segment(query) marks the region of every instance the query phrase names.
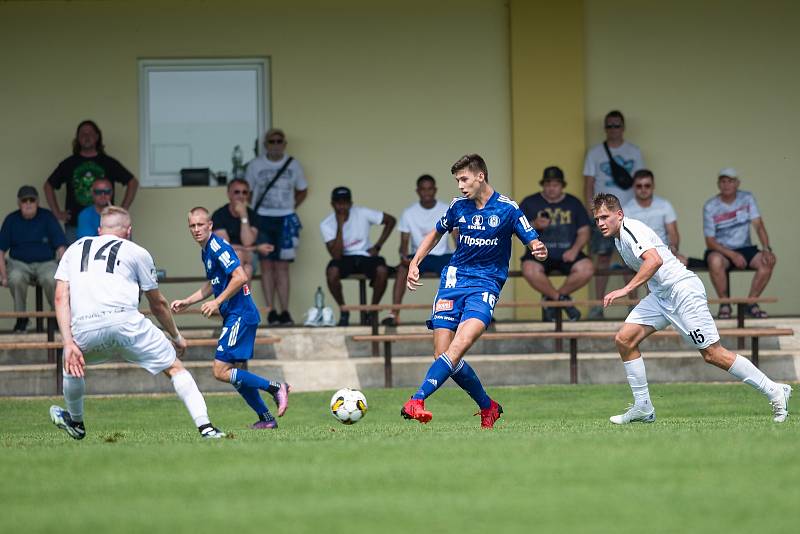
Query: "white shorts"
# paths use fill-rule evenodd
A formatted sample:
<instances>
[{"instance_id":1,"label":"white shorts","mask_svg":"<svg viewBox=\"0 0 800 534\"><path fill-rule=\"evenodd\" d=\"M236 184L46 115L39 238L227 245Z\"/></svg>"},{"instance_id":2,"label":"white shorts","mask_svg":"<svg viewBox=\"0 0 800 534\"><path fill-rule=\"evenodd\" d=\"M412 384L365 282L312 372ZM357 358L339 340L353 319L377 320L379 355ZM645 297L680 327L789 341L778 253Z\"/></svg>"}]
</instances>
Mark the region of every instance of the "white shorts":
<instances>
[{"instance_id":1,"label":"white shorts","mask_svg":"<svg viewBox=\"0 0 800 534\"><path fill-rule=\"evenodd\" d=\"M704 349L716 342L720 339L717 328L709 309L704 285L699 278L695 277L678 282L674 287L668 298L659 297L651 293L639 302L626 318L625 322L630 323L650 326L660 331L670 324L677 330L688 344L698 349Z\"/></svg>"},{"instance_id":2,"label":"white shorts","mask_svg":"<svg viewBox=\"0 0 800 534\"><path fill-rule=\"evenodd\" d=\"M83 353L87 365L99 364L114 358L121 359L136 364L155 375L171 367L176 358L176 353L172 344L163 333L148 319L139 313L124 322L108 325L102 328L73 332L73 338Z\"/></svg>"}]
</instances>

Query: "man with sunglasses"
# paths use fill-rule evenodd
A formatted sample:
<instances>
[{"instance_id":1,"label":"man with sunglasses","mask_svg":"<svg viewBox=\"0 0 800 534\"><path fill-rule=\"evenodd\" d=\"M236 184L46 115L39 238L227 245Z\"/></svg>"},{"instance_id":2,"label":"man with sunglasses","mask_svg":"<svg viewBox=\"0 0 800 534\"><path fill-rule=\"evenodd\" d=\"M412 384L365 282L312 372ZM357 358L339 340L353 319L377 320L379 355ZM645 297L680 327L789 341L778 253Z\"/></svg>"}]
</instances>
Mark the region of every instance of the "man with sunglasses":
<instances>
[{"instance_id":1,"label":"man with sunglasses","mask_svg":"<svg viewBox=\"0 0 800 534\"><path fill-rule=\"evenodd\" d=\"M584 190L587 209L591 211L594 196L601 193L615 195L623 206L634 197L632 188L621 189L614 180L609 159L609 153L619 165L626 169L631 176L640 169L645 167L639 147L624 140L625 122L623 114L617 110L613 110L606 114L604 121L606 141L593 146L587 152L583 171L585 182ZM594 227L590 245L590 252L597 257L596 268L600 270L609 268L615 248L613 239L604 238L598 230ZM597 275L595 279L596 298L601 300L604 296L609 277ZM592 307L589 312L589 319L603 319L603 307Z\"/></svg>"},{"instance_id":2,"label":"man with sunglasses","mask_svg":"<svg viewBox=\"0 0 800 534\"><path fill-rule=\"evenodd\" d=\"M259 216L259 238L274 247L268 254L259 253L262 282L262 289L267 307L273 308L268 315L268 324L292 325L293 321L288 309L290 284L289 265L295 259L301 225L295 209L307 198L308 186L303 169L299 162L285 153L287 143L285 133L280 129L272 128L264 135L264 146L267 152L248 162L245 178L252 190L252 207ZM273 301L276 294L282 312L278 313Z\"/></svg>"},{"instance_id":3,"label":"man with sunglasses","mask_svg":"<svg viewBox=\"0 0 800 534\"><path fill-rule=\"evenodd\" d=\"M39 206L38 192L33 186L25 185L18 190L18 210L9 214L0 228L0 285L10 288L14 302L14 310L20 312L26 311L28 285L37 284L42 287L52 309L54 301L55 281L54 277L57 265L66 248L66 241L64 233L58 221L52 212ZM14 332L26 332L29 318L18 318L14 327Z\"/></svg>"},{"instance_id":4,"label":"man with sunglasses","mask_svg":"<svg viewBox=\"0 0 800 534\"><path fill-rule=\"evenodd\" d=\"M240 178L235 178L228 183L227 192L229 203L216 210L212 215L213 233L228 242L234 249L249 280L253 274L253 256L252 251L257 244L259 223L259 217L255 211L248 206L250 193L249 183L245 180ZM264 243L256 249L265 255L272 251L272 246Z\"/></svg>"},{"instance_id":5,"label":"man with sunglasses","mask_svg":"<svg viewBox=\"0 0 800 534\"><path fill-rule=\"evenodd\" d=\"M107 178L97 178L92 185L92 189L93 205L88 206L81 211L78 216L77 237L79 239L83 237L98 236L102 209L111 204L111 198L113 194L113 185Z\"/></svg>"}]
</instances>

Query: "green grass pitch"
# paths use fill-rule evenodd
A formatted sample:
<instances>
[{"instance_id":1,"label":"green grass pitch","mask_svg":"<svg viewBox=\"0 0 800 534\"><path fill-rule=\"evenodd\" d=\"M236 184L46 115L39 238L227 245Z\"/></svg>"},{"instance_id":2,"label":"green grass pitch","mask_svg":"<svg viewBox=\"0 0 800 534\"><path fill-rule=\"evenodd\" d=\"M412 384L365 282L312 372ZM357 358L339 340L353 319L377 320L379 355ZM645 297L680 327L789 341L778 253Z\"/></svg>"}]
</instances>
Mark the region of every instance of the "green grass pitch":
<instances>
[{"instance_id":1,"label":"green grass pitch","mask_svg":"<svg viewBox=\"0 0 800 534\"><path fill-rule=\"evenodd\" d=\"M656 424L615 427L606 418L624 408L630 396L627 385L491 388L490 393L504 405L505 413L494 431L481 431L472 401L457 388L443 388L426 403L435 416L428 426L399 418L399 409L411 390L365 390L371 409L363 421L348 427L335 422L327 410L331 392L294 394L277 431L248 431L253 416L237 395L215 395L206 397L214 423L233 435L228 440L204 441L198 437L181 403L173 396L89 398L86 403L87 439L77 443L50 424L47 409L56 399L0 399L0 505L3 533L163 532L290 533L411 532L637 532L794 532L800 523L800 417L792 416L783 425L772 424L768 402L744 385L653 385L651 389L658 416Z\"/></svg>"}]
</instances>

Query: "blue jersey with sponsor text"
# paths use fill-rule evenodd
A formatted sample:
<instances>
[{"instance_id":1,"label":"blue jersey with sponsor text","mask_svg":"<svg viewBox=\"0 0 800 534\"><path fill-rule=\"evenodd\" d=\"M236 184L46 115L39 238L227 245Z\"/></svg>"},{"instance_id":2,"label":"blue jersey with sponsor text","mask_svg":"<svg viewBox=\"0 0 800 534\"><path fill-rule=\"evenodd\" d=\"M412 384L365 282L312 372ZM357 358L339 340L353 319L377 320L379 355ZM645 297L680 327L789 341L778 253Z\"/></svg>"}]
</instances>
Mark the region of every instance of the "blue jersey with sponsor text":
<instances>
[{"instance_id":1,"label":"blue jersey with sponsor text","mask_svg":"<svg viewBox=\"0 0 800 534\"><path fill-rule=\"evenodd\" d=\"M458 245L447 267L442 271L440 288L480 287L492 290L499 294L508 276L508 269L512 246L512 235L515 234L526 245L531 241L538 238L538 234L514 201L495 191L482 209L477 208L474 201L464 197L457 197L453 199L445 215L437 222L436 229L441 234L458 229Z\"/></svg>"},{"instance_id":2,"label":"blue jersey with sponsor text","mask_svg":"<svg viewBox=\"0 0 800 534\"><path fill-rule=\"evenodd\" d=\"M240 261L230 244L218 236L211 234L210 238L202 250L201 254L207 278L210 282L215 297L219 296L229 284L232 272L240 265ZM225 320L231 315L241 317L246 324L260 324L260 316L251 296L248 284L244 284L241 289L223 303L218 309Z\"/></svg>"}]
</instances>

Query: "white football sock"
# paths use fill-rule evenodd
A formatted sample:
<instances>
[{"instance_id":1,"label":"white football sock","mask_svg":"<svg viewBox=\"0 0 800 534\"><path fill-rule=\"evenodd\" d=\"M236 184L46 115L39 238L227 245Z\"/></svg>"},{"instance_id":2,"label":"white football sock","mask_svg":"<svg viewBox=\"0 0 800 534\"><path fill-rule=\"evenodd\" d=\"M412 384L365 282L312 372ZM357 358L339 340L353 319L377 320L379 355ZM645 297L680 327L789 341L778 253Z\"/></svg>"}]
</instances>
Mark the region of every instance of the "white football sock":
<instances>
[{"instance_id":1,"label":"white football sock","mask_svg":"<svg viewBox=\"0 0 800 534\"><path fill-rule=\"evenodd\" d=\"M73 421L79 422L83 421L83 415L85 387L85 381L83 377L75 377L63 373L63 393L67 409Z\"/></svg>"},{"instance_id":2,"label":"white football sock","mask_svg":"<svg viewBox=\"0 0 800 534\"><path fill-rule=\"evenodd\" d=\"M768 377L764 373L751 363L751 361L737 354L733 364L728 371L732 375L740 380L756 389L771 400L782 394L782 388Z\"/></svg>"},{"instance_id":3,"label":"white football sock","mask_svg":"<svg viewBox=\"0 0 800 534\"><path fill-rule=\"evenodd\" d=\"M645 365L642 356L633 360L623 362L629 384L633 393L635 405L643 408L648 411L652 408L646 376Z\"/></svg>"},{"instance_id":4,"label":"white football sock","mask_svg":"<svg viewBox=\"0 0 800 534\"><path fill-rule=\"evenodd\" d=\"M176 373L172 378L173 386L178 396L184 403L197 427L211 423L207 414L207 407L204 398L198 388L191 374L186 370Z\"/></svg>"}]
</instances>

